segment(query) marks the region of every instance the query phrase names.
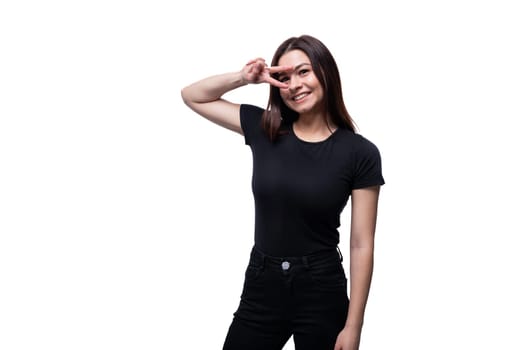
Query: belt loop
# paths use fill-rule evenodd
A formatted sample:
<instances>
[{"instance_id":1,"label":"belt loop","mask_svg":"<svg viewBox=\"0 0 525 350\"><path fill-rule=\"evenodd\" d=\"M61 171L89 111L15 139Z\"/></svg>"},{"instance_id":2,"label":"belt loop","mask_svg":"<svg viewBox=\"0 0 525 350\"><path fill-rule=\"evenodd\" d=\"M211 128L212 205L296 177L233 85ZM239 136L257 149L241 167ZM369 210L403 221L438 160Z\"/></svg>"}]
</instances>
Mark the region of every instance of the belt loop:
<instances>
[{"instance_id":1,"label":"belt loop","mask_svg":"<svg viewBox=\"0 0 525 350\"><path fill-rule=\"evenodd\" d=\"M261 262L261 268L264 269L266 264L267 259L266 254L265 255L262 251L258 251L262 261Z\"/></svg>"},{"instance_id":2,"label":"belt loop","mask_svg":"<svg viewBox=\"0 0 525 350\"><path fill-rule=\"evenodd\" d=\"M336 246L340 259L340 262L343 262L343 256L340 250L339 246Z\"/></svg>"},{"instance_id":3,"label":"belt loop","mask_svg":"<svg viewBox=\"0 0 525 350\"><path fill-rule=\"evenodd\" d=\"M264 269L266 261L266 255L261 251L254 246L253 249L254 252L258 257L260 259L261 269Z\"/></svg>"}]
</instances>

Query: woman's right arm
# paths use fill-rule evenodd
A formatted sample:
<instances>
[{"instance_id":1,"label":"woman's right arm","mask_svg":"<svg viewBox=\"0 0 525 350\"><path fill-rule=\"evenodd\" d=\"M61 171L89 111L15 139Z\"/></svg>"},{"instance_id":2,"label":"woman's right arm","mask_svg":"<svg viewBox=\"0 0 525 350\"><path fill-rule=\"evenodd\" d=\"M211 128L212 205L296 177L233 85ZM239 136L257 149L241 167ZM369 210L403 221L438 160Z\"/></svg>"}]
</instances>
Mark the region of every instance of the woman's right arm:
<instances>
[{"instance_id":1,"label":"woman's right arm","mask_svg":"<svg viewBox=\"0 0 525 350\"><path fill-rule=\"evenodd\" d=\"M238 72L227 73L209 77L196 82L182 89L181 94L183 100L187 106L200 115L217 124L241 134L242 132L240 121L240 104L233 103L223 99L222 96L227 92L250 83L255 84L265 82L281 88L287 87L287 85L272 78L270 74L285 71L290 69L290 67L267 67L263 59L255 59L248 62L242 70Z\"/></svg>"},{"instance_id":2,"label":"woman's right arm","mask_svg":"<svg viewBox=\"0 0 525 350\"><path fill-rule=\"evenodd\" d=\"M242 75L242 71L212 76L196 82L182 89L181 94L183 100L187 106L200 115L217 124L234 131L242 134L239 111L240 105L222 99L222 95L229 91L247 84L244 80Z\"/></svg>"}]
</instances>

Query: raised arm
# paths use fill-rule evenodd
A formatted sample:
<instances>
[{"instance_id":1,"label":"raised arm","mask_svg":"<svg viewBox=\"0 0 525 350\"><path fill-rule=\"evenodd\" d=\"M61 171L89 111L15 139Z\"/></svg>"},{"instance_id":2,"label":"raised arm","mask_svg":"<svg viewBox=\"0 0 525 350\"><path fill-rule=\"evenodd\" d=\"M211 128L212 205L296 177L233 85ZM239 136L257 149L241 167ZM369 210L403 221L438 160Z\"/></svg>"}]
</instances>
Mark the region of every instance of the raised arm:
<instances>
[{"instance_id":1,"label":"raised arm","mask_svg":"<svg viewBox=\"0 0 525 350\"><path fill-rule=\"evenodd\" d=\"M364 314L372 278L373 266L374 242L376 223L379 192L379 186L375 186L352 191L351 202L352 207L351 212L352 217L351 222L350 255L350 303L346 323L344 328L339 335L335 349L338 350L357 350L359 346L361 331L364 318Z\"/></svg>"},{"instance_id":2,"label":"raised arm","mask_svg":"<svg viewBox=\"0 0 525 350\"><path fill-rule=\"evenodd\" d=\"M230 102L221 97L226 93L232 90L250 83L256 84L264 82L271 84L280 88L287 88L286 84L282 83L271 77L272 73L284 71L291 69L291 67L267 67L263 59L258 58L250 61L238 72L234 72L211 76L196 82L182 89L181 94L183 100L187 106L200 115L217 124L238 133L242 134L239 111L241 105Z\"/></svg>"}]
</instances>

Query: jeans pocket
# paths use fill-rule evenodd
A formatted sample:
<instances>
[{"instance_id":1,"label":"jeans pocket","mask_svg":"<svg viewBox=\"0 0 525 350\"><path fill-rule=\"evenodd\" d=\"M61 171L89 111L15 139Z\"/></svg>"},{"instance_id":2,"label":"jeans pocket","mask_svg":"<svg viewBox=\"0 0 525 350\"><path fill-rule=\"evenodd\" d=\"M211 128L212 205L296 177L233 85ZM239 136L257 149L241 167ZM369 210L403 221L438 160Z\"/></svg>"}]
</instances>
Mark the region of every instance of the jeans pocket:
<instances>
[{"instance_id":1,"label":"jeans pocket","mask_svg":"<svg viewBox=\"0 0 525 350\"><path fill-rule=\"evenodd\" d=\"M262 271L262 266L257 265L251 262L250 262L245 272L245 279L251 281L256 280L260 275Z\"/></svg>"},{"instance_id":2,"label":"jeans pocket","mask_svg":"<svg viewBox=\"0 0 525 350\"><path fill-rule=\"evenodd\" d=\"M311 266L309 270L310 276L315 284L321 287L328 288L347 288L347 280L344 269L341 263L337 262L326 265L316 266Z\"/></svg>"}]
</instances>

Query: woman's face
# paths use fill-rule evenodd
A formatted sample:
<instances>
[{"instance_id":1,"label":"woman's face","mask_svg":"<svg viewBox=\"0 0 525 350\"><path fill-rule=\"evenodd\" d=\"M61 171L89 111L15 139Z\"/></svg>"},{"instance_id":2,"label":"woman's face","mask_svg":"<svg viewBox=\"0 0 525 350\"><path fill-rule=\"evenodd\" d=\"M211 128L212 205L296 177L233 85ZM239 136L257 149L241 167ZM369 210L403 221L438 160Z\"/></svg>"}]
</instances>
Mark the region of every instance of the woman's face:
<instances>
[{"instance_id":1,"label":"woman's face","mask_svg":"<svg viewBox=\"0 0 525 350\"><path fill-rule=\"evenodd\" d=\"M278 79L282 82L286 83L289 87L280 89L280 94L285 104L291 109L300 114L322 114L324 92L319 81L313 71L310 60L306 54L300 50L293 50L284 54L278 61L278 66L290 66L294 69L279 74Z\"/></svg>"}]
</instances>

